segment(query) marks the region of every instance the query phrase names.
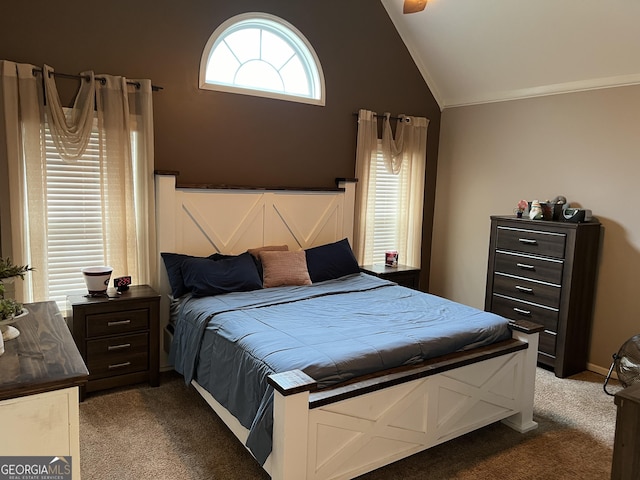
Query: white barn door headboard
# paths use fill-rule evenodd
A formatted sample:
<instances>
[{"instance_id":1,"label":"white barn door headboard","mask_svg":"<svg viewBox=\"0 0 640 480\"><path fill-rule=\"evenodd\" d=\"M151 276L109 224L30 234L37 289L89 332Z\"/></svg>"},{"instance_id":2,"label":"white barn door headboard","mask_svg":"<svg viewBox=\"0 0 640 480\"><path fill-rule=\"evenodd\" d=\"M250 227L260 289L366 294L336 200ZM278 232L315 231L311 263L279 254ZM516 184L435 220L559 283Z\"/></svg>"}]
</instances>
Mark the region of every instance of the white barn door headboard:
<instances>
[{"instance_id":1,"label":"white barn door headboard","mask_svg":"<svg viewBox=\"0 0 640 480\"><path fill-rule=\"evenodd\" d=\"M177 188L175 174L156 174L156 213L158 260L158 277L156 286L162 296L160 326L163 331L168 322L169 306L168 296L170 292L166 270L159 254L163 252L180 253L198 256L207 256L214 253L239 254L250 248L268 245L288 245L290 250L299 250L348 238L352 246L355 198L355 181L341 181L338 189L314 190L297 190ZM164 355L161 360L161 368L169 368L167 359Z\"/></svg>"}]
</instances>

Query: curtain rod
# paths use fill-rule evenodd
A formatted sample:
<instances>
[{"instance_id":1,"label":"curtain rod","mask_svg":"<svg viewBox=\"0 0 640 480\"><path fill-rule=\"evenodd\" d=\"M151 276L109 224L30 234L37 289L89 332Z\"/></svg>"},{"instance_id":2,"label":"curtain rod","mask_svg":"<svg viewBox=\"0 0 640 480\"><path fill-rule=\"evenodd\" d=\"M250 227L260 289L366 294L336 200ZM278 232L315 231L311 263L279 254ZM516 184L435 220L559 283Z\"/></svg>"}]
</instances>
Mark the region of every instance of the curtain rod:
<instances>
[{"instance_id":1,"label":"curtain rod","mask_svg":"<svg viewBox=\"0 0 640 480\"><path fill-rule=\"evenodd\" d=\"M76 79L84 79L88 81L90 77L88 76L76 74L70 74L55 72L49 72L55 76L63 78ZM132 85L139 89L141 83L132 81L127 81L127 84ZM43 70L40 68L33 68L33 73L34 77L37 73L43 74ZM102 77L95 77L96 80L100 81L103 86L106 82L106 79ZM163 87L152 85L152 91L158 91L163 89Z\"/></svg>"},{"instance_id":2,"label":"curtain rod","mask_svg":"<svg viewBox=\"0 0 640 480\"><path fill-rule=\"evenodd\" d=\"M396 120L400 121L403 120L407 122L411 121L406 117L389 116L391 117L388 117L392 120ZM375 114L373 116L377 118L383 118L387 115L383 115ZM352 115L356 117L360 116L359 115L359 113L353 113Z\"/></svg>"}]
</instances>

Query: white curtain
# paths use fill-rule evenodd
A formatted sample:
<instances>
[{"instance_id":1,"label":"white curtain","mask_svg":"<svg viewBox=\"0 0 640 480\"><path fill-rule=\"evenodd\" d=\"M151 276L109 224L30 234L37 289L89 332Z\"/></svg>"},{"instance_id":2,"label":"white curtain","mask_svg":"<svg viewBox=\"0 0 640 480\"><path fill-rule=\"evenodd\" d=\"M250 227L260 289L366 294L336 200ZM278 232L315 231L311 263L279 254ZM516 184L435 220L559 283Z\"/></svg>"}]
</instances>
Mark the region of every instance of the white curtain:
<instances>
[{"instance_id":1,"label":"white curtain","mask_svg":"<svg viewBox=\"0 0 640 480\"><path fill-rule=\"evenodd\" d=\"M383 259L372 258L374 232L373 221L375 214L374 208L377 191L375 168L378 155L382 156L388 172L397 175L403 166L408 169L408 181L402 193L402 201L406 215L398 218L397 229L397 250L401 253L402 263L420 268L421 262L422 220L423 212L428 118L399 115L395 138L390 124L390 114L386 113L383 118L382 137L379 142L377 135L378 130L376 113L366 110L359 110L356 161L356 176L358 180L356 195L356 215L354 233L354 250L360 264L380 263Z\"/></svg>"},{"instance_id":2,"label":"white curtain","mask_svg":"<svg viewBox=\"0 0 640 480\"><path fill-rule=\"evenodd\" d=\"M96 82L96 105L100 138L100 153L102 174L105 257L117 273L131 275L138 284L148 284L155 280L155 230L153 162L152 89L150 80L135 80L136 85L129 84L127 78L100 74L101 81Z\"/></svg>"},{"instance_id":3,"label":"white curtain","mask_svg":"<svg viewBox=\"0 0 640 480\"><path fill-rule=\"evenodd\" d=\"M42 77L34 75L35 66L0 60L2 88L0 102L4 139L0 146L0 161L7 164L10 211L1 210L3 228L7 228L5 219L10 216L11 244L8 248L3 237L3 253L17 263L27 263L36 268L25 279L23 292L16 292L16 298L25 301L39 301L47 298L46 163L44 144L44 115L46 110L55 144L62 158L72 162L80 156L86 146L87 130L96 116L100 137L100 162L101 166L105 256L106 263L114 267L114 273L131 275L136 283L151 283L155 278L155 228L153 174L152 88L149 80L131 80L121 77L83 72L91 81L81 80L82 86L71 110L66 112L62 109L53 78L48 77L52 67L45 66L41 75L45 78L46 108L43 96Z\"/></svg>"},{"instance_id":4,"label":"white curtain","mask_svg":"<svg viewBox=\"0 0 640 480\"><path fill-rule=\"evenodd\" d=\"M43 81L45 90L46 108L51 134L59 154L64 160L78 160L85 151L90 139L93 127L95 92L95 77L93 72L83 72L82 76L87 79L80 82L80 87L69 115L65 115L57 90L53 68L45 64L43 71Z\"/></svg>"},{"instance_id":5,"label":"white curtain","mask_svg":"<svg viewBox=\"0 0 640 480\"><path fill-rule=\"evenodd\" d=\"M15 264L37 265L37 269L26 276L24 282L14 282L15 298L19 301L31 301L40 299L38 293L47 291L46 218L46 186L42 172L46 165L43 130L41 126L44 120L43 92L41 82L33 73L35 66L0 60L1 79L0 98L0 121L3 127L0 133L0 161L6 168L7 176L0 189L3 193L0 203L3 235L2 246L4 256L9 256Z\"/></svg>"},{"instance_id":6,"label":"white curtain","mask_svg":"<svg viewBox=\"0 0 640 480\"><path fill-rule=\"evenodd\" d=\"M373 236L371 231L373 226L371 215L367 216L367 212L372 210L368 204L375 196L375 184L370 195L370 178L372 171L371 167L376 157L378 148L377 139L377 121L375 112L361 109L358 116L357 142L356 149L356 170L355 174L358 181L356 190L354 232L354 253L360 264L372 263L366 253L371 252L373 247Z\"/></svg>"}]
</instances>

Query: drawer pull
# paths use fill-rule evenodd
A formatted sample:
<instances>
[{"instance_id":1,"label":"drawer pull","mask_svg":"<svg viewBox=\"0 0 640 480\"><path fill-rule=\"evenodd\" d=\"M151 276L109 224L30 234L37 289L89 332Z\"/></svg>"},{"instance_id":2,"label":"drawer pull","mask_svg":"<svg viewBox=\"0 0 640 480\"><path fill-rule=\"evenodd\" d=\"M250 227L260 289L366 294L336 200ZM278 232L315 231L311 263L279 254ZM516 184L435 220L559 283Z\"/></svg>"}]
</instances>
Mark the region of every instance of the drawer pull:
<instances>
[{"instance_id":1,"label":"drawer pull","mask_svg":"<svg viewBox=\"0 0 640 480\"><path fill-rule=\"evenodd\" d=\"M518 263L515 265L519 268L527 270L535 270L535 266L527 264Z\"/></svg>"},{"instance_id":2,"label":"drawer pull","mask_svg":"<svg viewBox=\"0 0 640 480\"><path fill-rule=\"evenodd\" d=\"M110 369L114 369L126 367L131 365L131 362L129 361L125 362L116 364L111 364L107 367Z\"/></svg>"},{"instance_id":3,"label":"drawer pull","mask_svg":"<svg viewBox=\"0 0 640 480\"><path fill-rule=\"evenodd\" d=\"M528 293L533 293L533 288L526 287L518 285L515 285L515 289L521 292Z\"/></svg>"},{"instance_id":4,"label":"drawer pull","mask_svg":"<svg viewBox=\"0 0 640 480\"><path fill-rule=\"evenodd\" d=\"M537 245L538 241L534 239L520 238L519 237L519 242L524 244L531 245Z\"/></svg>"},{"instance_id":5,"label":"drawer pull","mask_svg":"<svg viewBox=\"0 0 640 480\"><path fill-rule=\"evenodd\" d=\"M109 345L108 347L108 351L112 351L126 349L131 347L131 343L127 343L125 344L113 345Z\"/></svg>"},{"instance_id":6,"label":"drawer pull","mask_svg":"<svg viewBox=\"0 0 640 480\"><path fill-rule=\"evenodd\" d=\"M531 311L525 310L515 307L514 306L513 310L518 313L523 315L527 315L527 316L531 315Z\"/></svg>"},{"instance_id":7,"label":"drawer pull","mask_svg":"<svg viewBox=\"0 0 640 480\"><path fill-rule=\"evenodd\" d=\"M129 319L125 320L119 321L109 321L106 325L110 327L113 326L126 325L131 323L131 320Z\"/></svg>"}]
</instances>

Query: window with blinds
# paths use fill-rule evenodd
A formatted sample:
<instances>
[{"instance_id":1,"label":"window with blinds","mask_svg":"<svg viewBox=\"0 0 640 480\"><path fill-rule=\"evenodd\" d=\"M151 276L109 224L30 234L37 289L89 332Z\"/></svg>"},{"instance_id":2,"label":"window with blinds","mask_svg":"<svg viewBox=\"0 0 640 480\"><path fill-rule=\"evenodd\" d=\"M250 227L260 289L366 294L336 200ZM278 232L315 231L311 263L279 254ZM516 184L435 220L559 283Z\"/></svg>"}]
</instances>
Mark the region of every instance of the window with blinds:
<instances>
[{"instance_id":1,"label":"window with blinds","mask_svg":"<svg viewBox=\"0 0 640 480\"><path fill-rule=\"evenodd\" d=\"M45 121L46 164L47 239L48 259L48 298L57 302L63 312L66 307L66 296L70 294L86 293L86 287L81 271L83 267L104 265L103 226L101 203L101 182L99 158L99 134L96 120L89 145L83 156L78 161L66 161L62 159L55 148L48 125Z\"/></svg>"},{"instance_id":2,"label":"window with blinds","mask_svg":"<svg viewBox=\"0 0 640 480\"><path fill-rule=\"evenodd\" d=\"M409 169L407 162L403 162L400 172L396 175L389 172L386 167L382 153L378 151L375 164L370 180L375 184L369 187L375 189L375 194L370 201L374 202L373 209L373 247L372 252L373 262L380 263L384 261L386 250L397 250L405 241L402 236L407 234L406 223L408 219L409 175Z\"/></svg>"}]
</instances>

